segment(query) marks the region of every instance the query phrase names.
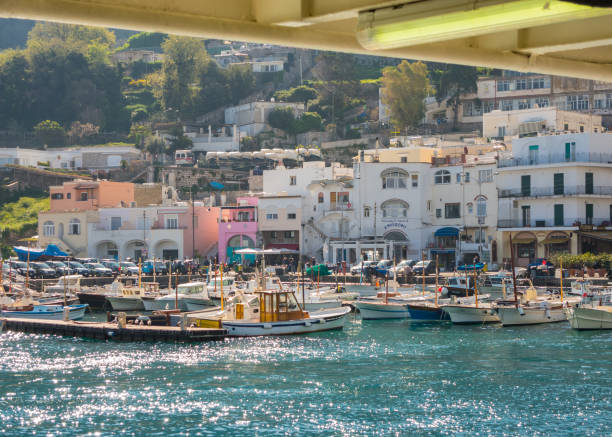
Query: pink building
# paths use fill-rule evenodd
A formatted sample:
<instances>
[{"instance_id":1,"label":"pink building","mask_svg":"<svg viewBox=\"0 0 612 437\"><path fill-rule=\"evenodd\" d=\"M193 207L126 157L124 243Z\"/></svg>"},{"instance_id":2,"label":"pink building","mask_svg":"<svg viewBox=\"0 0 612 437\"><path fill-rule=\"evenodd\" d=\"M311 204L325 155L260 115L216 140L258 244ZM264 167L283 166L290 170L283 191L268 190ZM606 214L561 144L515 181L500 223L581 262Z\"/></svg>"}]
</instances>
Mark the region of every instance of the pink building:
<instances>
[{"instance_id":1,"label":"pink building","mask_svg":"<svg viewBox=\"0 0 612 437\"><path fill-rule=\"evenodd\" d=\"M244 248L254 248L256 243L257 225L257 209L258 197L242 197L237 199L237 204L233 205L226 205L220 208L219 223L218 222L219 262L225 262L240 261L240 256L233 253L237 250Z\"/></svg>"},{"instance_id":2,"label":"pink building","mask_svg":"<svg viewBox=\"0 0 612 437\"><path fill-rule=\"evenodd\" d=\"M61 186L50 186L50 212L75 211L97 210L99 208L107 207L130 206L130 203L134 201L134 184L127 182L95 181L82 180L75 180L70 182L66 182Z\"/></svg>"}]
</instances>

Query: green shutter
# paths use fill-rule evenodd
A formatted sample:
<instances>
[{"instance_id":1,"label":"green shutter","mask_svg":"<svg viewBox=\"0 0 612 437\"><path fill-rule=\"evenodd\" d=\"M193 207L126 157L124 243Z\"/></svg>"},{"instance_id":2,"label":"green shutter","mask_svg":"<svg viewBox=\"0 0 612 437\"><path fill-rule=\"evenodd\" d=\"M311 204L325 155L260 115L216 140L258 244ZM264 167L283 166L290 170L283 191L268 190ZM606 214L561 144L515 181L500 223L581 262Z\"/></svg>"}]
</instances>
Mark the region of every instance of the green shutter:
<instances>
[{"instance_id":1,"label":"green shutter","mask_svg":"<svg viewBox=\"0 0 612 437\"><path fill-rule=\"evenodd\" d=\"M569 160L570 160L571 154L571 143L565 143L565 157L566 161Z\"/></svg>"},{"instance_id":2,"label":"green shutter","mask_svg":"<svg viewBox=\"0 0 612 437\"><path fill-rule=\"evenodd\" d=\"M586 219L586 223L588 224L592 224L593 220L593 204L586 204L585 207Z\"/></svg>"},{"instance_id":3,"label":"green shutter","mask_svg":"<svg viewBox=\"0 0 612 437\"><path fill-rule=\"evenodd\" d=\"M593 173L585 173L585 194L593 194Z\"/></svg>"},{"instance_id":4,"label":"green shutter","mask_svg":"<svg viewBox=\"0 0 612 437\"><path fill-rule=\"evenodd\" d=\"M522 176L521 177L521 192L522 196L526 197L531 195L530 175L524 175Z\"/></svg>"},{"instance_id":5,"label":"green shutter","mask_svg":"<svg viewBox=\"0 0 612 437\"><path fill-rule=\"evenodd\" d=\"M562 173L555 173L554 176L554 194L557 195L563 195L564 193L564 174Z\"/></svg>"},{"instance_id":6,"label":"green shutter","mask_svg":"<svg viewBox=\"0 0 612 437\"><path fill-rule=\"evenodd\" d=\"M562 204L555 204L554 207L554 226L563 226L564 224L564 205Z\"/></svg>"}]
</instances>

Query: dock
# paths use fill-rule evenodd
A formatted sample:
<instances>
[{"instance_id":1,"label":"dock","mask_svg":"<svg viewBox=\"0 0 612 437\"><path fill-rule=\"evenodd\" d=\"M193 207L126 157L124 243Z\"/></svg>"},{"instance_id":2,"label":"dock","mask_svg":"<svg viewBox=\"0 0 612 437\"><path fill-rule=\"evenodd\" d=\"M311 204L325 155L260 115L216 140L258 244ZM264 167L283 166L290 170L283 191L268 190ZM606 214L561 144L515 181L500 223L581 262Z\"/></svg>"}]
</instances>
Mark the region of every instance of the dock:
<instances>
[{"instance_id":1,"label":"dock","mask_svg":"<svg viewBox=\"0 0 612 437\"><path fill-rule=\"evenodd\" d=\"M184 328L173 326L151 326L126 324L123 328L116 323L49 320L17 318L0 318L0 331L7 330L29 333L57 335L61 336L87 338L105 341L109 340L120 341L187 342L191 343L222 340L226 337L227 331L223 329L188 327Z\"/></svg>"}]
</instances>

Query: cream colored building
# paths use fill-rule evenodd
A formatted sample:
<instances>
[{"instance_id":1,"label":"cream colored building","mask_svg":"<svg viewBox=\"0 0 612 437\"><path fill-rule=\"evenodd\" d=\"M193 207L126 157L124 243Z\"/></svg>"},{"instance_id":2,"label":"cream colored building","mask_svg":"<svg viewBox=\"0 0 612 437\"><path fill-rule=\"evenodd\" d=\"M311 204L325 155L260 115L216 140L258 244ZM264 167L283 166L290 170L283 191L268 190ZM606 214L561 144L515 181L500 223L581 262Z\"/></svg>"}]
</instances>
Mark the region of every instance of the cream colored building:
<instances>
[{"instance_id":1,"label":"cream colored building","mask_svg":"<svg viewBox=\"0 0 612 437\"><path fill-rule=\"evenodd\" d=\"M88 256L88 228L87 223L98 221L98 211L94 210L87 211L75 211L53 212L48 211L39 213L38 227L39 243L40 247L45 247L49 244L55 244L67 253L73 256L80 257L84 257Z\"/></svg>"},{"instance_id":2,"label":"cream colored building","mask_svg":"<svg viewBox=\"0 0 612 437\"><path fill-rule=\"evenodd\" d=\"M496 110L483 114L483 136L490 138L509 139L516 136L532 136L540 133L563 132L602 132L602 117L598 115L560 110L553 107L545 107L506 111Z\"/></svg>"},{"instance_id":3,"label":"cream colored building","mask_svg":"<svg viewBox=\"0 0 612 437\"><path fill-rule=\"evenodd\" d=\"M284 248L294 250L299 250L300 246L302 215L302 196L296 195L266 195L258 199L258 231L261 235L262 243L265 248Z\"/></svg>"}]
</instances>

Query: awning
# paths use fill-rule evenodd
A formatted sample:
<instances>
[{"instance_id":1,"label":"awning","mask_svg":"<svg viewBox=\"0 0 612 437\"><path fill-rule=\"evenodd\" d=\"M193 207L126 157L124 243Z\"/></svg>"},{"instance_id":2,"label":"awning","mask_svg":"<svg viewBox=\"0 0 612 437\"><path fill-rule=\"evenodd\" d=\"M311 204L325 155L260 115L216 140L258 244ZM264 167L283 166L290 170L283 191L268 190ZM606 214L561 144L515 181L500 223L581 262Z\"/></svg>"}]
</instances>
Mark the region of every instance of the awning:
<instances>
[{"instance_id":1,"label":"awning","mask_svg":"<svg viewBox=\"0 0 612 437\"><path fill-rule=\"evenodd\" d=\"M459 229L452 227L445 227L437 230L434 235L437 237L457 237L459 233Z\"/></svg>"},{"instance_id":2,"label":"awning","mask_svg":"<svg viewBox=\"0 0 612 437\"><path fill-rule=\"evenodd\" d=\"M537 239L534 237L526 237L524 238L512 239L512 243L515 244L528 244L532 243Z\"/></svg>"},{"instance_id":3,"label":"awning","mask_svg":"<svg viewBox=\"0 0 612 437\"><path fill-rule=\"evenodd\" d=\"M581 235L584 236L599 240L604 241L612 242L612 231L603 231L599 232L582 232Z\"/></svg>"},{"instance_id":4,"label":"awning","mask_svg":"<svg viewBox=\"0 0 612 437\"><path fill-rule=\"evenodd\" d=\"M546 245L549 244L560 244L565 243L571 239L567 236L563 237L552 237L554 238L549 237L541 241L540 240L540 244Z\"/></svg>"}]
</instances>

